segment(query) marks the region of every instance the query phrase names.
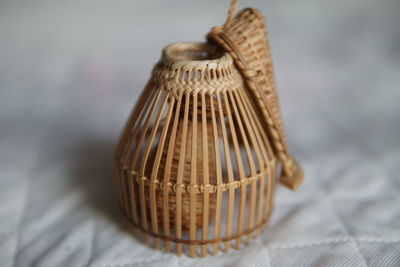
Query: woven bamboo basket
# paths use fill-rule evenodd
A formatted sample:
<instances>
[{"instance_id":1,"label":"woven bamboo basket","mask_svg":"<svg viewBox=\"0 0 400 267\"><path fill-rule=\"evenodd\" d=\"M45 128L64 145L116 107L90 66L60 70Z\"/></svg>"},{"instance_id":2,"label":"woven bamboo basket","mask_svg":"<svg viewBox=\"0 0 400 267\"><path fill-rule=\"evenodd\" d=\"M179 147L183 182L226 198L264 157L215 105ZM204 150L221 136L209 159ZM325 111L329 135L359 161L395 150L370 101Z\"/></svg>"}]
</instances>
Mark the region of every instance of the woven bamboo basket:
<instances>
[{"instance_id":1,"label":"woven bamboo basket","mask_svg":"<svg viewBox=\"0 0 400 267\"><path fill-rule=\"evenodd\" d=\"M259 86L258 80L254 81L253 69L239 61L244 58L229 41L227 46L224 34L240 15L234 19L232 14L237 2L233 0L227 23L221 28L216 28L208 35L209 43L178 43L165 47L160 60L153 69L151 77L128 120L117 148L116 157L118 172L116 180L120 205L124 214L132 224L143 232L147 244L156 248L162 247L179 255L186 253L192 257L204 256L208 253L215 255L221 250L228 251L230 247L239 248L248 243L268 221L272 210L275 181L280 177L278 164L282 163L284 176L286 161L290 160L286 148L280 149L279 144L286 145L276 95L266 99L258 97L264 88ZM271 68L262 65L263 74L271 81ZM271 111L271 99L276 102Z\"/></svg>"}]
</instances>

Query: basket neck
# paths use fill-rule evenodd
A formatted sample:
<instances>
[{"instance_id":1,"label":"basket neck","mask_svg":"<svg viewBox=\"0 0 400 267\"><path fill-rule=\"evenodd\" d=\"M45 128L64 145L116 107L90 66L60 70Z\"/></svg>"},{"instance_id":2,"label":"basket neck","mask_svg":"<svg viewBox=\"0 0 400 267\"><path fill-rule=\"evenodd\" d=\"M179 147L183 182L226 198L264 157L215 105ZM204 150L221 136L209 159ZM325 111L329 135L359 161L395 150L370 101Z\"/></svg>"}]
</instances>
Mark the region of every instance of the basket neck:
<instances>
[{"instance_id":1,"label":"basket neck","mask_svg":"<svg viewBox=\"0 0 400 267\"><path fill-rule=\"evenodd\" d=\"M229 78L233 71L234 67L234 62L231 56L216 46L206 43L175 43L164 48L161 60L162 65L168 69L171 72L172 76L177 76L185 80L201 80L204 78L214 79Z\"/></svg>"}]
</instances>

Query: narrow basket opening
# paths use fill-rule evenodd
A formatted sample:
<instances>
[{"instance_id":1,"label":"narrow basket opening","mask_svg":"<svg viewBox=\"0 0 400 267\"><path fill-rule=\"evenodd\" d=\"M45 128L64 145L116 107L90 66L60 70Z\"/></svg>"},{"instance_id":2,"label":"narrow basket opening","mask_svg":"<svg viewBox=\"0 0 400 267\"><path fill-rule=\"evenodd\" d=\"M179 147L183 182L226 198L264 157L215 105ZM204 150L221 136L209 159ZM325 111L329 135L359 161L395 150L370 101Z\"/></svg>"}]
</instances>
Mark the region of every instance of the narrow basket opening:
<instances>
[{"instance_id":1,"label":"narrow basket opening","mask_svg":"<svg viewBox=\"0 0 400 267\"><path fill-rule=\"evenodd\" d=\"M210 44L202 43L177 43L166 48L164 52L166 57L169 59L178 60L211 60L220 58L222 55L222 51L219 50L219 48Z\"/></svg>"},{"instance_id":2,"label":"narrow basket opening","mask_svg":"<svg viewBox=\"0 0 400 267\"><path fill-rule=\"evenodd\" d=\"M208 51L188 50L183 50L179 51L177 50L173 52L172 56L173 56L176 58L188 60L206 60L215 59L216 57L216 55L211 53Z\"/></svg>"}]
</instances>

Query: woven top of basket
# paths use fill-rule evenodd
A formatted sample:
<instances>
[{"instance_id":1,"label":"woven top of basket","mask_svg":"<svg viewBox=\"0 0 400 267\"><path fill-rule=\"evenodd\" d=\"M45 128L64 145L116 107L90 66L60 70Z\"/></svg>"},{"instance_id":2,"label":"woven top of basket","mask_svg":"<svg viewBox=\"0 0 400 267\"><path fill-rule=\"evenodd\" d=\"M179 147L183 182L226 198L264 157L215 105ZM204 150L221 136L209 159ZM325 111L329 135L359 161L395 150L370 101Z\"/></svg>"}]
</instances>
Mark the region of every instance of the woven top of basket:
<instances>
[{"instance_id":1,"label":"woven top of basket","mask_svg":"<svg viewBox=\"0 0 400 267\"><path fill-rule=\"evenodd\" d=\"M217 45L208 43L182 42L167 45L163 50L161 59L154 71L156 72L157 82L164 87L168 89L171 94L178 98L178 93L183 90L195 94L205 90L210 94L217 91L241 87L243 83L243 79L236 67L232 56Z\"/></svg>"},{"instance_id":2,"label":"woven top of basket","mask_svg":"<svg viewBox=\"0 0 400 267\"><path fill-rule=\"evenodd\" d=\"M232 17L238 1L232 1L231 9L229 13L227 22L222 26L217 26L207 35L208 39L218 44L231 54L239 70L246 81L253 98L255 104L259 110L261 118L265 125L266 129L270 136L276 152L282 162L282 171L281 182L285 185L292 189L297 189L301 184L303 180L303 173L300 166L289 154L283 123L281 117L277 92L275 82L272 60L266 30L264 17L258 9L247 8L238 13L236 17Z\"/></svg>"},{"instance_id":3,"label":"woven top of basket","mask_svg":"<svg viewBox=\"0 0 400 267\"><path fill-rule=\"evenodd\" d=\"M167 46L163 49L161 62L165 65L171 66L171 69L177 69L181 68L190 70L194 69L219 68L223 68L230 67L233 63L232 57L228 53L223 50L221 50L218 46L207 43L183 42L178 42Z\"/></svg>"},{"instance_id":4,"label":"woven top of basket","mask_svg":"<svg viewBox=\"0 0 400 267\"><path fill-rule=\"evenodd\" d=\"M171 191L181 188L189 192L193 186L198 194L206 189L215 193L219 187L224 191L230 188L236 188L260 179L274 167L276 157L273 152L267 134L262 131L255 107L251 103L243 77L235 65L231 55L214 44L200 43L176 43L166 47L163 51L162 58L155 67L151 77L135 108L123 133L116 154L116 159L119 166L138 181L148 185L157 185L160 189L166 185Z\"/></svg>"}]
</instances>

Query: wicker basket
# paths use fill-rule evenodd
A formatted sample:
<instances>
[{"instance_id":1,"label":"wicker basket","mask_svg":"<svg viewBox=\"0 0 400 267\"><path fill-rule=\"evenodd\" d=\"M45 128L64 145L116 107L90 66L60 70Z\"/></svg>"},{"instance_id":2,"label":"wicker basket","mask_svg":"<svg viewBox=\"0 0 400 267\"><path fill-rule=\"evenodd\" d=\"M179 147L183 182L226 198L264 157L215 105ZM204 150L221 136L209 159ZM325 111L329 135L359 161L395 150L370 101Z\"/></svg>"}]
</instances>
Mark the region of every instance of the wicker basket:
<instances>
[{"instance_id":1,"label":"wicker basket","mask_svg":"<svg viewBox=\"0 0 400 267\"><path fill-rule=\"evenodd\" d=\"M196 247L201 247L200 255L205 255L212 244L212 253L217 253L222 242L226 251L234 240L237 248L241 247L243 238L250 242L250 236L266 223L271 212L272 198L274 187L276 160L270 145L268 135L264 132L241 75L235 66L231 55L210 44L186 43L178 43L165 48L162 58L153 71L152 77L141 96L133 112L123 133L117 152L117 161L119 169L117 180L121 205L125 214L134 226L141 228L146 235L155 238L154 246L158 248L160 239L164 241L167 250L171 249L170 241L176 243L175 249L178 254L183 253L182 244L188 245L190 256L197 256Z\"/></svg>"},{"instance_id":2,"label":"wicker basket","mask_svg":"<svg viewBox=\"0 0 400 267\"><path fill-rule=\"evenodd\" d=\"M162 244L166 251L174 251L179 255L185 252L192 257L209 253L216 255L220 249L226 251L232 246L238 249L249 242L268 221L271 213L276 180L280 178L282 183L293 189L297 188L302 180L301 168L289 155L278 103L268 45L262 17L259 12L248 8L233 18L236 1L232 1L227 23L223 26L216 27L208 35L209 43L178 43L166 47L133 111L123 132L116 153L118 171L117 180L118 195L123 212L132 225L142 230L147 244L159 249ZM281 176L279 165L283 167Z\"/></svg>"}]
</instances>

